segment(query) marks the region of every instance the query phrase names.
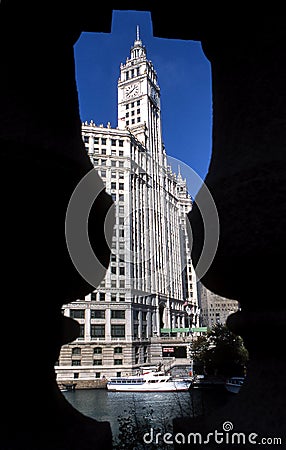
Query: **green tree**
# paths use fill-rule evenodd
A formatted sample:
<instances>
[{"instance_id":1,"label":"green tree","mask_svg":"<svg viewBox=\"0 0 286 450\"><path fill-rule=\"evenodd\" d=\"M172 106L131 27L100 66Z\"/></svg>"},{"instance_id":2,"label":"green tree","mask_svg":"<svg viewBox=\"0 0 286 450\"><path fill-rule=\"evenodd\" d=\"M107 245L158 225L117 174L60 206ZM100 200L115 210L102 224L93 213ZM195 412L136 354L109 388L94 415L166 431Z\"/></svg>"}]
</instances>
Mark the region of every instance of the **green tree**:
<instances>
[{"instance_id":1,"label":"green tree","mask_svg":"<svg viewBox=\"0 0 286 450\"><path fill-rule=\"evenodd\" d=\"M194 364L204 368L205 372L208 374L223 376L242 375L249 358L248 352L244 345L243 340L240 336L236 335L230 331L226 325L216 324L213 328L208 331L207 335L203 336L193 343L192 348L192 355L194 362Z\"/></svg>"}]
</instances>

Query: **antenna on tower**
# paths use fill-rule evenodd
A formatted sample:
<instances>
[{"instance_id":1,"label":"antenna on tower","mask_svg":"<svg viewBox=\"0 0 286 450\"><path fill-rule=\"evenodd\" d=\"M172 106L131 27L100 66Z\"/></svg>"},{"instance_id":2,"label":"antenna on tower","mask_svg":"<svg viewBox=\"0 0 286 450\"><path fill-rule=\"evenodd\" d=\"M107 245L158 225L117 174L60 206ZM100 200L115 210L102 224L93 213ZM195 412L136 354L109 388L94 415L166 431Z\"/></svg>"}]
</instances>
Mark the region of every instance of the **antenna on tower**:
<instances>
[{"instance_id":1,"label":"antenna on tower","mask_svg":"<svg viewBox=\"0 0 286 450\"><path fill-rule=\"evenodd\" d=\"M136 40L139 41L140 39L140 34L139 25L137 25L136 30Z\"/></svg>"}]
</instances>

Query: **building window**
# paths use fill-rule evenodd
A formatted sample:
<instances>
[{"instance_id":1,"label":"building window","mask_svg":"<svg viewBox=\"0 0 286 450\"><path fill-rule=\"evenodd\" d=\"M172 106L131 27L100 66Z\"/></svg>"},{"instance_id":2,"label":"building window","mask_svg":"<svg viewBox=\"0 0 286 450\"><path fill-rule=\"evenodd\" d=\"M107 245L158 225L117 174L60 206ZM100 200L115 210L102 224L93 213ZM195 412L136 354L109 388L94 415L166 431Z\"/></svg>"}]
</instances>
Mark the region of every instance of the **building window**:
<instances>
[{"instance_id":1,"label":"building window","mask_svg":"<svg viewBox=\"0 0 286 450\"><path fill-rule=\"evenodd\" d=\"M91 312L91 318L94 319L104 319L105 317L105 310L96 310L92 309Z\"/></svg>"},{"instance_id":2,"label":"building window","mask_svg":"<svg viewBox=\"0 0 286 450\"><path fill-rule=\"evenodd\" d=\"M106 143L107 139L105 138L101 138L101 143L102 145L106 145Z\"/></svg>"},{"instance_id":3,"label":"building window","mask_svg":"<svg viewBox=\"0 0 286 450\"><path fill-rule=\"evenodd\" d=\"M79 347L76 347L72 348L72 355L81 355L81 348Z\"/></svg>"},{"instance_id":4,"label":"building window","mask_svg":"<svg viewBox=\"0 0 286 450\"><path fill-rule=\"evenodd\" d=\"M93 360L93 365L97 366L102 365L102 359L97 359Z\"/></svg>"},{"instance_id":5,"label":"building window","mask_svg":"<svg viewBox=\"0 0 286 450\"><path fill-rule=\"evenodd\" d=\"M124 338L125 336L125 325L111 325L111 336L114 338Z\"/></svg>"},{"instance_id":6,"label":"building window","mask_svg":"<svg viewBox=\"0 0 286 450\"><path fill-rule=\"evenodd\" d=\"M124 156L124 151L123 150L119 150L119 156Z\"/></svg>"},{"instance_id":7,"label":"building window","mask_svg":"<svg viewBox=\"0 0 286 450\"><path fill-rule=\"evenodd\" d=\"M111 310L111 318L114 319L125 319L125 310Z\"/></svg>"},{"instance_id":8,"label":"building window","mask_svg":"<svg viewBox=\"0 0 286 450\"><path fill-rule=\"evenodd\" d=\"M119 299L120 302L124 302L125 301L125 297L124 296L120 296Z\"/></svg>"},{"instance_id":9,"label":"building window","mask_svg":"<svg viewBox=\"0 0 286 450\"><path fill-rule=\"evenodd\" d=\"M101 301L105 301L105 293L101 292L99 294L99 300Z\"/></svg>"},{"instance_id":10,"label":"building window","mask_svg":"<svg viewBox=\"0 0 286 450\"><path fill-rule=\"evenodd\" d=\"M116 146L116 139L111 139L111 146Z\"/></svg>"},{"instance_id":11,"label":"building window","mask_svg":"<svg viewBox=\"0 0 286 450\"><path fill-rule=\"evenodd\" d=\"M72 366L80 366L81 364L81 360L79 359L75 359L77 360L72 360Z\"/></svg>"},{"instance_id":12,"label":"building window","mask_svg":"<svg viewBox=\"0 0 286 450\"><path fill-rule=\"evenodd\" d=\"M138 337L138 325L136 324L134 324L133 333L133 337L136 338Z\"/></svg>"},{"instance_id":13,"label":"building window","mask_svg":"<svg viewBox=\"0 0 286 450\"><path fill-rule=\"evenodd\" d=\"M116 280L111 280L111 288L116 288L117 286Z\"/></svg>"},{"instance_id":14,"label":"building window","mask_svg":"<svg viewBox=\"0 0 286 450\"><path fill-rule=\"evenodd\" d=\"M83 309L71 309L70 312L70 317L74 319L84 319L85 315L85 310Z\"/></svg>"},{"instance_id":15,"label":"building window","mask_svg":"<svg viewBox=\"0 0 286 450\"><path fill-rule=\"evenodd\" d=\"M122 140L120 140L118 141L119 147L123 147L124 141Z\"/></svg>"},{"instance_id":16,"label":"building window","mask_svg":"<svg viewBox=\"0 0 286 450\"><path fill-rule=\"evenodd\" d=\"M119 183L119 190L124 190L124 183Z\"/></svg>"},{"instance_id":17,"label":"building window","mask_svg":"<svg viewBox=\"0 0 286 450\"><path fill-rule=\"evenodd\" d=\"M145 337L143 338L147 337L147 325L143 325L142 328L142 337Z\"/></svg>"},{"instance_id":18,"label":"building window","mask_svg":"<svg viewBox=\"0 0 286 450\"><path fill-rule=\"evenodd\" d=\"M123 267L119 267L119 275L125 275L125 268Z\"/></svg>"},{"instance_id":19,"label":"building window","mask_svg":"<svg viewBox=\"0 0 286 450\"><path fill-rule=\"evenodd\" d=\"M101 374L100 372L96 372L95 374L95 378L98 378L96 379L100 378Z\"/></svg>"},{"instance_id":20,"label":"building window","mask_svg":"<svg viewBox=\"0 0 286 450\"><path fill-rule=\"evenodd\" d=\"M79 335L78 337L80 338L84 338L85 330L85 326L84 324L80 324L79 327Z\"/></svg>"},{"instance_id":21,"label":"building window","mask_svg":"<svg viewBox=\"0 0 286 450\"><path fill-rule=\"evenodd\" d=\"M89 143L89 136L84 136L84 143Z\"/></svg>"},{"instance_id":22,"label":"building window","mask_svg":"<svg viewBox=\"0 0 286 450\"><path fill-rule=\"evenodd\" d=\"M105 336L105 325L96 325L92 324L91 327L91 337L94 338L104 338Z\"/></svg>"},{"instance_id":23,"label":"building window","mask_svg":"<svg viewBox=\"0 0 286 450\"><path fill-rule=\"evenodd\" d=\"M121 348L123 347L115 347L114 350L114 354L122 354L123 349Z\"/></svg>"},{"instance_id":24,"label":"building window","mask_svg":"<svg viewBox=\"0 0 286 450\"><path fill-rule=\"evenodd\" d=\"M115 191L116 187L116 182L111 182L111 189L114 189Z\"/></svg>"},{"instance_id":25,"label":"building window","mask_svg":"<svg viewBox=\"0 0 286 450\"><path fill-rule=\"evenodd\" d=\"M112 302L116 302L117 298L117 296L113 294L112 296L111 294L111 300Z\"/></svg>"},{"instance_id":26,"label":"building window","mask_svg":"<svg viewBox=\"0 0 286 450\"><path fill-rule=\"evenodd\" d=\"M124 280L120 280L119 285L120 288L125 288L125 281Z\"/></svg>"},{"instance_id":27,"label":"building window","mask_svg":"<svg viewBox=\"0 0 286 450\"><path fill-rule=\"evenodd\" d=\"M94 137L94 142L95 146L97 144L99 144L99 138L98 137Z\"/></svg>"},{"instance_id":28,"label":"building window","mask_svg":"<svg viewBox=\"0 0 286 450\"><path fill-rule=\"evenodd\" d=\"M102 354L102 347L95 347L94 350L94 354Z\"/></svg>"},{"instance_id":29,"label":"building window","mask_svg":"<svg viewBox=\"0 0 286 450\"><path fill-rule=\"evenodd\" d=\"M111 266L111 272L112 274L116 274L116 266Z\"/></svg>"},{"instance_id":30,"label":"building window","mask_svg":"<svg viewBox=\"0 0 286 450\"><path fill-rule=\"evenodd\" d=\"M114 365L122 365L123 361L122 359L114 359Z\"/></svg>"},{"instance_id":31,"label":"building window","mask_svg":"<svg viewBox=\"0 0 286 450\"><path fill-rule=\"evenodd\" d=\"M76 372L72 375L74 375L74 379L78 379L79 378L79 374L80 373Z\"/></svg>"}]
</instances>

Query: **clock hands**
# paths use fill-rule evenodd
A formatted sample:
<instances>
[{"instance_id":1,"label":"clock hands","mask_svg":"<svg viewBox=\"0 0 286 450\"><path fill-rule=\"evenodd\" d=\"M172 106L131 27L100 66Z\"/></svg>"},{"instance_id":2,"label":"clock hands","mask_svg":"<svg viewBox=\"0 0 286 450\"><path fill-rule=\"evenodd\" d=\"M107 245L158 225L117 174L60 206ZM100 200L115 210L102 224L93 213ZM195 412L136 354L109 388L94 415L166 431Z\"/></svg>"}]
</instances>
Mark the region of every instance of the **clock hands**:
<instances>
[{"instance_id":1,"label":"clock hands","mask_svg":"<svg viewBox=\"0 0 286 450\"><path fill-rule=\"evenodd\" d=\"M132 85L126 88L126 93L127 97L129 97L137 95L139 91L139 89L138 85Z\"/></svg>"}]
</instances>

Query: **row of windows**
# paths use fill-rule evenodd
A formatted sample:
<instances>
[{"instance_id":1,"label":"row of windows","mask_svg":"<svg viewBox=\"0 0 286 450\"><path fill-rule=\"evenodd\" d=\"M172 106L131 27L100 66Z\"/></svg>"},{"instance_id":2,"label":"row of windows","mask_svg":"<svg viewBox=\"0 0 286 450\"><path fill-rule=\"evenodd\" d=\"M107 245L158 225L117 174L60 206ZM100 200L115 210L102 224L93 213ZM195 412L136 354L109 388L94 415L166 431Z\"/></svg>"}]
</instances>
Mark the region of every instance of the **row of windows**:
<instances>
[{"instance_id":1,"label":"row of windows","mask_svg":"<svg viewBox=\"0 0 286 450\"><path fill-rule=\"evenodd\" d=\"M123 294L118 294L120 295L115 294L111 294L110 298L111 302L116 302L118 299L120 302L124 302L125 300L125 295ZM92 293L91 296L91 300L94 300L105 301L105 293L99 293L101 294L101 298L96 294L98 293ZM101 283L102 288L105 284L105 280L104 279ZM102 297L103 295L104 297L104 298Z\"/></svg>"},{"instance_id":2,"label":"row of windows","mask_svg":"<svg viewBox=\"0 0 286 450\"><path fill-rule=\"evenodd\" d=\"M139 320L139 312L138 310L134 310L133 312L133 316L134 320ZM143 311L141 312L142 316L142 320L145 321L147 320L147 316L148 312L147 311Z\"/></svg>"},{"instance_id":3,"label":"row of windows","mask_svg":"<svg viewBox=\"0 0 286 450\"><path fill-rule=\"evenodd\" d=\"M124 156L124 151L122 150L117 151L117 149L111 149L111 156L120 156L120 157ZM100 149L96 147L94 147L94 153L103 155L107 155L107 150L104 148Z\"/></svg>"},{"instance_id":4,"label":"row of windows","mask_svg":"<svg viewBox=\"0 0 286 450\"><path fill-rule=\"evenodd\" d=\"M106 166L107 159L97 158L93 158L93 164L97 166L101 165L102 166ZM119 161L111 160L111 167L118 167L123 168L124 166L124 161Z\"/></svg>"},{"instance_id":5,"label":"row of windows","mask_svg":"<svg viewBox=\"0 0 286 450\"><path fill-rule=\"evenodd\" d=\"M124 194L119 194L119 195L115 193L111 193L112 200L115 202L118 200L119 202L123 202L124 200Z\"/></svg>"},{"instance_id":6,"label":"row of windows","mask_svg":"<svg viewBox=\"0 0 286 450\"><path fill-rule=\"evenodd\" d=\"M72 356L81 355L81 348L79 347L76 347L72 348ZM93 352L93 353L99 355L97 354L102 354L102 347L94 347ZM121 347L115 347L114 350L114 354L122 354L123 352L123 348Z\"/></svg>"},{"instance_id":7,"label":"row of windows","mask_svg":"<svg viewBox=\"0 0 286 450\"><path fill-rule=\"evenodd\" d=\"M133 110L131 111L129 112L131 113L127 112L126 113L126 117L127 119L130 115L133 116L135 115L135 110ZM140 112L140 109L139 107L136 111L136 115L137 113L139 116Z\"/></svg>"},{"instance_id":8,"label":"row of windows","mask_svg":"<svg viewBox=\"0 0 286 450\"><path fill-rule=\"evenodd\" d=\"M102 377L100 372L95 372L95 378L105 378L105 375L102 375ZM79 379L79 372L74 372L73 375L74 379ZM117 377L121 377L121 372L117 372L116 375Z\"/></svg>"},{"instance_id":9,"label":"row of windows","mask_svg":"<svg viewBox=\"0 0 286 450\"><path fill-rule=\"evenodd\" d=\"M121 172L111 171L110 176L112 178L117 178L117 173L119 179L124 179L124 172ZM101 170L98 170L99 175L104 179L107 175L107 171L105 170L99 169ZM93 158L93 163L96 165L94 161L95 161Z\"/></svg>"},{"instance_id":10,"label":"row of windows","mask_svg":"<svg viewBox=\"0 0 286 450\"><path fill-rule=\"evenodd\" d=\"M141 121L141 117L137 117L137 119L135 122L135 119L131 119L131 124L129 120L126 120L126 126L129 126L130 124L133 125L136 123L137 120L137 123L140 123Z\"/></svg>"},{"instance_id":11,"label":"row of windows","mask_svg":"<svg viewBox=\"0 0 286 450\"><path fill-rule=\"evenodd\" d=\"M94 359L93 361L93 365L98 366L99 366L103 365L102 360L103 359ZM76 360L72 360L72 366L81 366L81 360L79 359L74 359ZM121 365L123 364L123 360L121 359L116 359L118 358L114 359L114 365Z\"/></svg>"},{"instance_id":12,"label":"row of windows","mask_svg":"<svg viewBox=\"0 0 286 450\"><path fill-rule=\"evenodd\" d=\"M94 145L99 145L99 144L103 145L107 145L107 138L101 138L94 136L93 135L93 139ZM124 145L124 141L121 139L111 139L111 146L116 146L123 147ZM84 143L89 143L90 139L92 136L86 135L82 137L84 138L83 139Z\"/></svg>"},{"instance_id":13,"label":"row of windows","mask_svg":"<svg viewBox=\"0 0 286 450\"><path fill-rule=\"evenodd\" d=\"M113 288L117 288L121 289L125 288L125 280L120 279L119 282L119 287L118 284L118 280L114 279L111 279L110 282L110 287ZM101 288L102 287L106 286L106 280L103 280L100 284ZM122 300L120 299L119 299L120 301ZM123 243L124 245L124 242Z\"/></svg>"},{"instance_id":14,"label":"row of windows","mask_svg":"<svg viewBox=\"0 0 286 450\"><path fill-rule=\"evenodd\" d=\"M125 80L127 80L131 78L133 78L140 75L140 67L137 67L125 72ZM139 56L139 52L137 50L136 54L137 58Z\"/></svg>"},{"instance_id":15,"label":"row of windows","mask_svg":"<svg viewBox=\"0 0 286 450\"><path fill-rule=\"evenodd\" d=\"M119 261L121 263L125 261L125 255L124 253L120 253L117 255L113 253L111 255L111 263L113 263L117 262L117 257Z\"/></svg>"},{"instance_id":16,"label":"row of windows","mask_svg":"<svg viewBox=\"0 0 286 450\"><path fill-rule=\"evenodd\" d=\"M140 106L140 100L135 101L137 102L132 101L134 102L128 103L126 105L126 109L133 108L136 106Z\"/></svg>"},{"instance_id":17,"label":"row of windows","mask_svg":"<svg viewBox=\"0 0 286 450\"><path fill-rule=\"evenodd\" d=\"M122 267L111 266L110 269L111 274L114 274L125 275L125 269L126 268ZM119 233L119 237L124 237L124 232L122 236L122 234L120 235ZM123 230L118 230L121 231L125 231Z\"/></svg>"},{"instance_id":18,"label":"row of windows","mask_svg":"<svg viewBox=\"0 0 286 450\"><path fill-rule=\"evenodd\" d=\"M76 319L84 319L85 317L85 310L83 309L71 309L70 312L70 317ZM105 318L105 310L90 309L91 317L92 318ZM125 310L111 310L111 318L120 319L124 319L125 317Z\"/></svg>"},{"instance_id":19,"label":"row of windows","mask_svg":"<svg viewBox=\"0 0 286 450\"><path fill-rule=\"evenodd\" d=\"M120 182L119 183L113 182L112 181L110 186L112 190L117 190L115 189L124 190L124 183Z\"/></svg>"},{"instance_id":20,"label":"row of windows","mask_svg":"<svg viewBox=\"0 0 286 450\"><path fill-rule=\"evenodd\" d=\"M105 324L91 324L90 327L90 334L91 338L105 338ZM125 324L112 324L111 327L111 337L114 338L125 338ZM80 323L79 328L79 338L84 338L85 336L85 325Z\"/></svg>"}]
</instances>

